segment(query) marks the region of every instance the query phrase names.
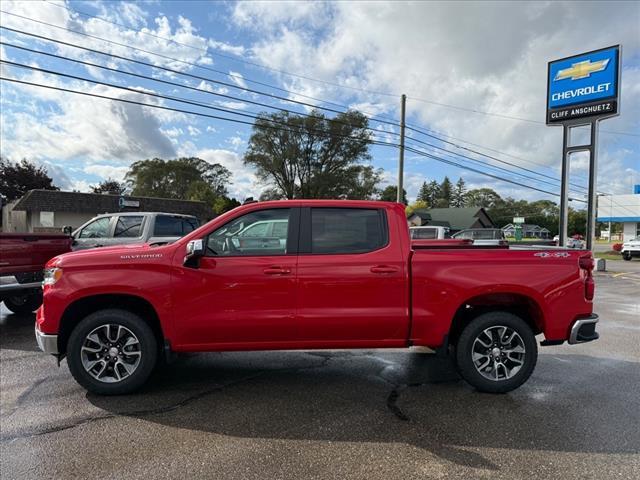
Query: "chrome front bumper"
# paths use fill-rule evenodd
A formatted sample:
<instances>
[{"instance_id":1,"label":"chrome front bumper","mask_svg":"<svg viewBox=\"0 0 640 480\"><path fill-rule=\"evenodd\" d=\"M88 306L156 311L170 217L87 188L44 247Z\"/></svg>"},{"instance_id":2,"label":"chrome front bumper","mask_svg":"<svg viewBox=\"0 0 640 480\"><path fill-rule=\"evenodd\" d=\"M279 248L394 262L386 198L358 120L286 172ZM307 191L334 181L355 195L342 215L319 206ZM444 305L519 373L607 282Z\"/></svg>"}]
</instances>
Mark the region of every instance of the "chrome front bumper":
<instances>
[{"instance_id":1,"label":"chrome front bumper","mask_svg":"<svg viewBox=\"0 0 640 480\"><path fill-rule=\"evenodd\" d=\"M575 344L588 342L599 339L599 335L595 330L595 325L599 320L599 316L593 313L590 317L582 319L576 320L571 329L568 344Z\"/></svg>"},{"instance_id":2,"label":"chrome front bumper","mask_svg":"<svg viewBox=\"0 0 640 480\"><path fill-rule=\"evenodd\" d=\"M55 355L59 353L58 350L58 335L51 335L42 333L38 328L36 323L35 330L35 334L38 346L43 352Z\"/></svg>"},{"instance_id":3,"label":"chrome front bumper","mask_svg":"<svg viewBox=\"0 0 640 480\"><path fill-rule=\"evenodd\" d=\"M31 282L27 283L19 283L15 276L2 276L0 279L0 292L5 293L3 292L14 290L38 289L42 288L42 281Z\"/></svg>"}]
</instances>

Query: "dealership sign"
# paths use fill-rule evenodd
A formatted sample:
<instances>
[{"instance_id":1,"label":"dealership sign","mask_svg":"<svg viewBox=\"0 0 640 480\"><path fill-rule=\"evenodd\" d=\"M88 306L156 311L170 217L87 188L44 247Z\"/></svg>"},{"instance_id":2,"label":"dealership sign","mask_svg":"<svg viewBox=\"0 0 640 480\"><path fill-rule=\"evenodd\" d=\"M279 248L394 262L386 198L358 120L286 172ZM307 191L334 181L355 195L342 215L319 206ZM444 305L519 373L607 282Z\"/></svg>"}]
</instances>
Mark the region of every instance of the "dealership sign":
<instances>
[{"instance_id":1,"label":"dealership sign","mask_svg":"<svg viewBox=\"0 0 640 480\"><path fill-rule=\"evenodd\" d=\"M618 115L619 92L620 45L610 47L554 61L548 63L547 94L547 124L560 123L588 117L608 117Z\"/></svg>"}]
</instances>

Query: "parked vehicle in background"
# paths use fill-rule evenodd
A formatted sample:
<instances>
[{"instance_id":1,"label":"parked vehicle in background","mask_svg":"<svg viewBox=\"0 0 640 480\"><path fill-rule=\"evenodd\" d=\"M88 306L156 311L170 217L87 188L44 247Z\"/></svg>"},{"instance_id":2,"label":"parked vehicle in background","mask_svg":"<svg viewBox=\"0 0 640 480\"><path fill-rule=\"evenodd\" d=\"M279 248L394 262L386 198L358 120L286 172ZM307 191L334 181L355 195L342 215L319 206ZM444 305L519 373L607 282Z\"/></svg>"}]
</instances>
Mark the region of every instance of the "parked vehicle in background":
<instances>
[{"instance_id":1,"label":"parked vehicle in background","mask_svg":"<svg viewBox=\"0 0 640 480\"><path fill-rule=\"evenodd\" d=\"M160 246L133 245L74 252L55 257L47 265L44 283L44 303L36 318L36 337L41 350L66 359L74 378L89 391L101 394L131 393L146 381L163 352L340 348L389 348L421 346L453 354L463 378L482 392L505 392L515 389L529 378L537 361L537 334L544 334L542 345L596 341L598 316L593 313L594 283L592 273L594 263L591 252L525 247L471 245L471 240L410 240L404 205L388 202L332 200L293 200L246 204L224 214L174 243ZM239 247L237 235L267 223L272 235Z\"/></svg>"},{"instance_id":2,"label":"parked vehicle in background","mask_svg":"<svg viewBox=\"0 0 640 480\"><path fill-rule=\"evenodd\" d=\"M581 235L574 235L574 236L567 239L566 246L568 248L580 249L584 249L586 245L586 243Z\"/></svg>"},{"instance_id":3,"label":"parked vehicle in background","mask_svg":"<svg viewBox=\"0 0 640 480\"><path fill-rule=\"evenodd\" d=\"M493 245L499 245L506 242L504 233L501 229L483 228L478 228L476 229L470 229L462 230L453 235L452 238L457 239L472 239L474 245L484 245L488 246Z\"/></svg>"},{"instance_id":4,"label":"parked vehicle in background","mask_svg":"<svg viewBox=\"0 0 640 480\"><path fill-rule=\"evenodd\" d=\"M630 261L634 257L640 257L640 237L636 238L623 243L621 251L622 256L624 260Z\"/></svg>"},{"instance_id":5,"label":"parked vehicle in background","mask_svg":"<svg viewBox=\"0 0 640 480\"><path fill-rule=\"evenodd\" d=\"M189 215L149 212L128 212L124 213L114 213L98 215L74 231L72 235L74 239L73 250L128 244L161 243L170 243L198 228L199 222L197 218Z\"/></svg>"},{"instance_id":6,"label":"parked vehicle in background","mask_svg":"<svg viewBox=\"0 0 640 480\"><path fill-rule=\"evenodd\" d=\"M42 302L42 292L43 270L45 263L51 258L70 251L72 239L69 235L51 234L13 233L0 233L0 302L4 302L5 306L14 313L23 314L32 312L38 308Z\"/></svg>"},{"instance_id":7,"label":"parked vehicle in background","mask_svg":"<svg viewBox=\"0 0 640 480\"><path fill-rule=\"evenodd\" d=\"M436 239L446 239L451 238L450 231L449 227L439 226L417 226L415 227L410 227L410 233L411 239L421 240Z\"/></svg>"}]
</instances>

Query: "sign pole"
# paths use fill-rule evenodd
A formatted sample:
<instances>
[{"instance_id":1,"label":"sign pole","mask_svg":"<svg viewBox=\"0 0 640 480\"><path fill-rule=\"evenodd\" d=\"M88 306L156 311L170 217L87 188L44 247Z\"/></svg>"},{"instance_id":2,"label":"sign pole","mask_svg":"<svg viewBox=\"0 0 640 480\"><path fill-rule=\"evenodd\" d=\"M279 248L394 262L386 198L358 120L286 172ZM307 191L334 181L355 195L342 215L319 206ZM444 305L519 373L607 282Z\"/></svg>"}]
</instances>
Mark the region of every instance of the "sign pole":
<instances>
[{"instance_id":1,"label":"sign pole","mask_svg":"<svg viewBox=\"0 0 640 480\"><path fill-rule=\"evenodd\" d=\"M590 158L589 169L588 199L587 216L586 243L586 247L588 250L592 250L595 234L596 206L596 201L597 193L596 189L597 173L598 120L591 121L591 127L589 151Z\"/></svg>"},{"instance_id":2,"label":"sign pole","mask_svg":"<svg viewBox=\"0 0 640 480\"><path fill-rule=\"evenodd\" d=\"M403 193L403 179L404 161L405 139L405 123L406 101L406 95L402 93L401 100L401 112L400 135L399 158L398 173L397 200L398 203L403 203L404 198Z\"/></svg>"},{"instance_id":3,"label":"sign pole","mask_svg":"<svg viewBox=\"0 0 640 480\"><path fill-rule=\"evenodd\" d=\"M570 154L568 150L570 146L571 136L570 126L564 123L563 128L563 149L562 162L560 202L559 229L559 246L565 246L568 239L568 207L569 179L569 170Z\"/></svg>"}]
</instances>

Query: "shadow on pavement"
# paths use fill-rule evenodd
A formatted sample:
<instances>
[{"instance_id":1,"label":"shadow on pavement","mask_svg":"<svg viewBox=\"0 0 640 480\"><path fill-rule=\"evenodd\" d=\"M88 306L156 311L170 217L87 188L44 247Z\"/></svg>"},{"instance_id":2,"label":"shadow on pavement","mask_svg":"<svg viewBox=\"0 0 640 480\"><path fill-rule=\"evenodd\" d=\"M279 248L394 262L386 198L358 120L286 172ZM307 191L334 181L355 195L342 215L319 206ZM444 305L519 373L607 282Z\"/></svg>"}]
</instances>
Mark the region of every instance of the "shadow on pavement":
<instances>
[{"instance_id":1,"label":"shadow on pavement","mask_svg":"<svg viewBox=\"0 0 640 480\"><path fill-rule=\"evenodd\" d=\"M415 445L458 464L479 468L496 468L486 458L474 452L474 448L485 448L605 453L638 453L640 449L640 369L638 363L578 355L541 355L536 371L527 384L510 394L500 395L480 394L460 381L448 360L429 355L407 352L269 352L200 354L183 358L157 374L144 391L136 395L117 397L86 396L92 404L113 414L141 418L164 425L237 437L345 442L397 442Z\"/></svg>"},{"instance_id":2,"label":"shadow on pavement","mask_svg":"<svg viewBox=\"0 0 640 480\"><path fill-rule=\"evenodd\" d=\"M23 315L13 314L6 309L3 304L0 304L0 344L1 348L26 351L39 351L34 334L35 314Z\"/></svg>"}]
</instances>

